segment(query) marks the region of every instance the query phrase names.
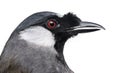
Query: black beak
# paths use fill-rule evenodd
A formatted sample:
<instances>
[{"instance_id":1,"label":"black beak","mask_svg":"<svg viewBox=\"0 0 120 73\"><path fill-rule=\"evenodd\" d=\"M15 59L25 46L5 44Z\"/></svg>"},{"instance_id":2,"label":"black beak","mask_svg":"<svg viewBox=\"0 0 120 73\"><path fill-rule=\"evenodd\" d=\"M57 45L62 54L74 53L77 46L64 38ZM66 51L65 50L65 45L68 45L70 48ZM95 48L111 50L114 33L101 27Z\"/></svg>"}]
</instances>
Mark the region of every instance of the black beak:
<instances>
[{"instance_id":1,"label":"black beak","mask_svg":"<svg viewBox=\"0 0 120 73\"><path fill-rule=\"evenodd\" d=\"M81 23L77 26L72 27L67 30L69 32L82 33L84 33L96 31L101 29L105 29L104 30L106 29L102 26L96 23L91 22L87 22L81 21L83 22L79 22Z\"/></svg>"}]
</instances>

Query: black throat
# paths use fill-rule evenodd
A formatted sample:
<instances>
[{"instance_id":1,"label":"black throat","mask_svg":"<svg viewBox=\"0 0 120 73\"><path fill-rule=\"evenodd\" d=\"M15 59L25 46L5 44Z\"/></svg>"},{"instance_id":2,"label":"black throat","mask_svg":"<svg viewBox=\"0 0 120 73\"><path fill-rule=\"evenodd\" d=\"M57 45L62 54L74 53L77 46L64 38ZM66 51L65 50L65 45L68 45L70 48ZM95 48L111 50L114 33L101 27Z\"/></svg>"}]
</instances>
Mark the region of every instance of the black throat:
<instances>
[{"instance_id":1,"label":"black throat","mask_svg":"<svg viewBox=\"0 0 120 73\"><path fill-rule=\"evenodd\" d=\"M55 46L54 46L56 50L58 53L58 55L56 56L58 60L62 63L63 63L63 65L67 66L66 62L65 61L63 53L64 49L65 42L67 41L69 37L66 35L62 33L59 33L55 35L55 39L56 41Z\"/></svg>"}]
</instances>

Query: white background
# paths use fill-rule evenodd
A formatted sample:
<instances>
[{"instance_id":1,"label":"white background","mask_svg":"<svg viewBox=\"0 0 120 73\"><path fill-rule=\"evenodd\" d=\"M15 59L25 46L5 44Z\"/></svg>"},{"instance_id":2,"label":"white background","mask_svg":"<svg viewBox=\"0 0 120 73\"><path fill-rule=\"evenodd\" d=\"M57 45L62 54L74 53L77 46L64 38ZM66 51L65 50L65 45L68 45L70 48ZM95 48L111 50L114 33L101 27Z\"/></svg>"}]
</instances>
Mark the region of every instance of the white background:
<instances>
[{"instance_id":1,"label":"white background","mask_svg":"<svg viewBox=\"0 0 120 73\"><path fill-rule=\"evenodd\" d=\"M77 36L73 38L72 38L66 42L65 48L64 52L66 60L70 68L76 73L120 73L120 4L119 0L0 0L0 52L2 51L5 44L10 35L15 28L16 27L17 27L19 23L23 21L23 19L36 12L45 11L51 11L59 13L63 15L64 14L70 12L72 12L85 21L90 21L95 22L100 24L106 28L106 30L103 30L95 32L84 34L80 34Z\"/></svg>"}]
</instances>

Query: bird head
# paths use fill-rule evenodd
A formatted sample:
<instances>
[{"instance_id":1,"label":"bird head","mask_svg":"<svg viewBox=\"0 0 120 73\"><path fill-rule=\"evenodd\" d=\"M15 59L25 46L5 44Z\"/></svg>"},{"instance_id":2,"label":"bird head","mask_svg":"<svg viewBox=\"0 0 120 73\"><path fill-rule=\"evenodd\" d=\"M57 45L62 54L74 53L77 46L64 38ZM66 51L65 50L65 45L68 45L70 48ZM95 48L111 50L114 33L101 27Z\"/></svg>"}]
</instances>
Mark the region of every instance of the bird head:
<instances>
[{"instance_id":1,"label":"bird head","mask_svg":"<svg viewBox=\"0 0 120 73\"><path fill-rule=\"evenodd\" d=\"M17 32L18 30L21 39L22 39L28 42L29 43L35 44L39 46L46 47L52 47L50 46L54 47L57 52L57 53L61 53L62 55L64 46L65 43L69 38L74 36L78 34L79 33L84 33L96 31L102 29L103 29L105 28L100 25L96 23L83 21L75 15L71 13L66 14L63 16L62 17L60 16L56 13L50 12L38 12L40 13L36 13L25 19L16 29Z\"/></svg>"}]
</instances>

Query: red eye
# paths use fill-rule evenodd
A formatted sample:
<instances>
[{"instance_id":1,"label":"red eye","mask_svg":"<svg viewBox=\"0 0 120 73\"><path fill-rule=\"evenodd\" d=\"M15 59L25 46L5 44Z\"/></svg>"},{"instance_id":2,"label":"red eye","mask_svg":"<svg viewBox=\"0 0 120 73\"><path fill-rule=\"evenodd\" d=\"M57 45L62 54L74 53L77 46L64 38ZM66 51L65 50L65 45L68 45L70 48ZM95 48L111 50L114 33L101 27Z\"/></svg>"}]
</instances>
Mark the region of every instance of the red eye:
<instances>
[{"instance_id":1,"label":"red eye","mask_svg":"<svg viewBox=\"0 0 120 73\"><path fill-rule=\"evenodd\" d=\"M47 24L48 28L52 29L56 27L56 22L53 20L49 20Z\"/></svg>"}]
</instances>

